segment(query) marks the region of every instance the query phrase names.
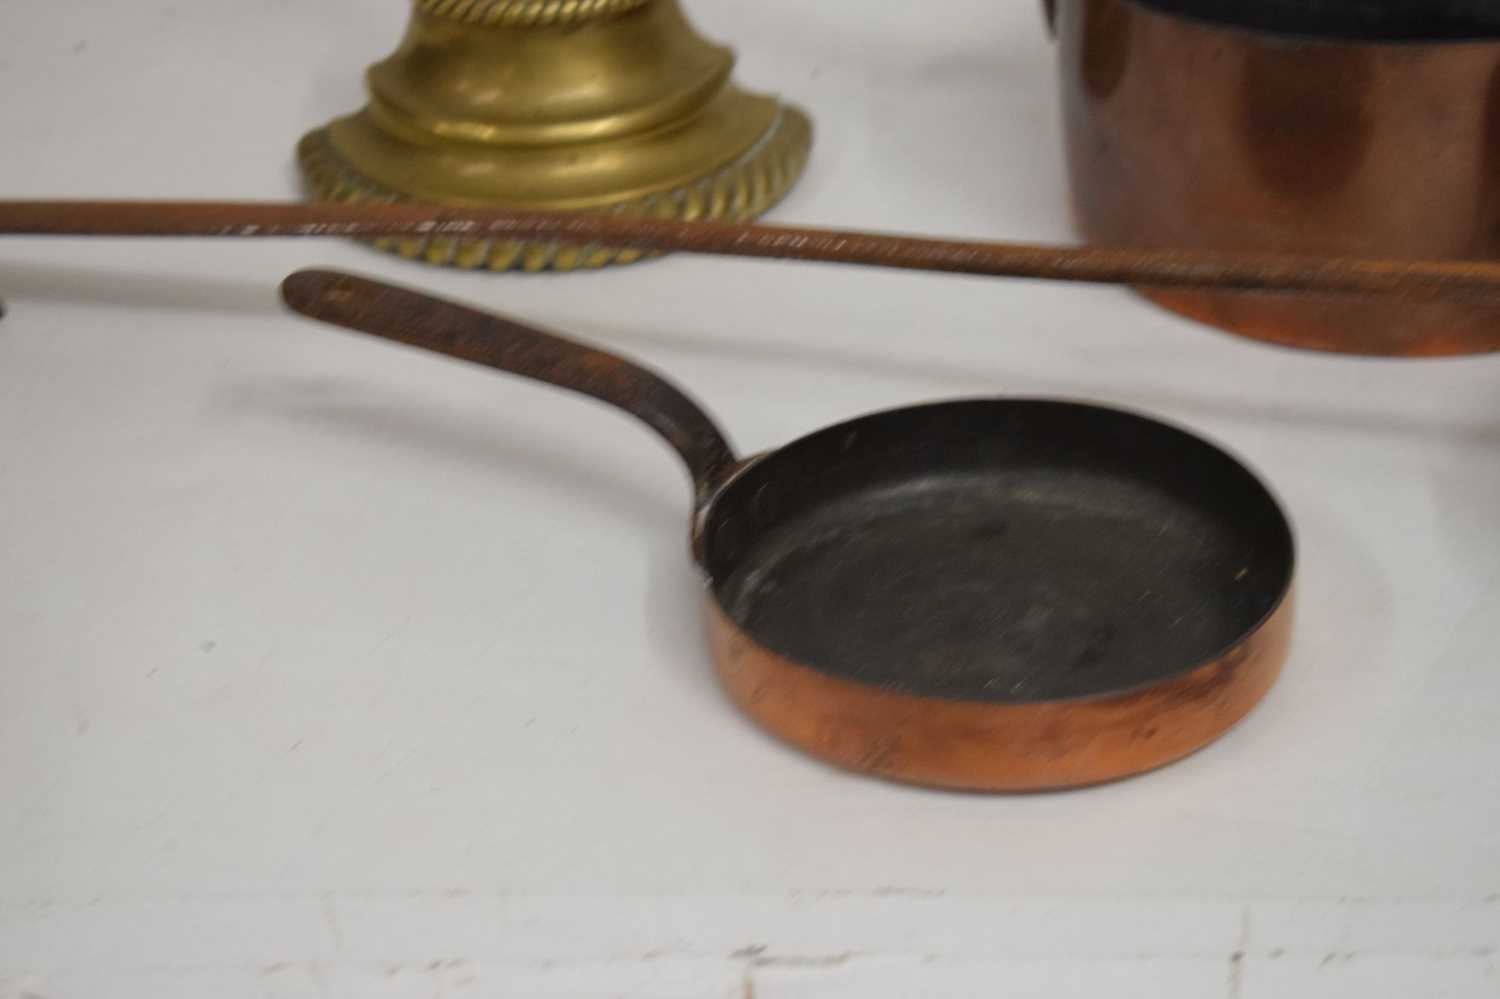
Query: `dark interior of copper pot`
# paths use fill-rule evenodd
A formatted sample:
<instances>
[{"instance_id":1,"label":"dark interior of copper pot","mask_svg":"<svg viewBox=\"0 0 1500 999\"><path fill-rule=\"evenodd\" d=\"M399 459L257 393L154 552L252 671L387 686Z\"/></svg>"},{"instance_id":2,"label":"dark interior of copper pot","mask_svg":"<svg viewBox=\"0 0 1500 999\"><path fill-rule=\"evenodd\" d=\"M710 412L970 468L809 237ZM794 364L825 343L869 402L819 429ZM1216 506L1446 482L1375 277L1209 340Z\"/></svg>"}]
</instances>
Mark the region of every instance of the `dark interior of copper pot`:
<instances>
[{"instance_id":1,"label":"dark interior of copper pot","mask_svg":"<svg viewBox=\"0 0 1500 999\"><path fill-rule=\"evenodd\" d=\"M1383 41L1426 41L1500 38L1500 3L1495 0L1137 0L1143 5L1171 14L1267 32L1340 39Z\"/></svg>"}]
</instances>

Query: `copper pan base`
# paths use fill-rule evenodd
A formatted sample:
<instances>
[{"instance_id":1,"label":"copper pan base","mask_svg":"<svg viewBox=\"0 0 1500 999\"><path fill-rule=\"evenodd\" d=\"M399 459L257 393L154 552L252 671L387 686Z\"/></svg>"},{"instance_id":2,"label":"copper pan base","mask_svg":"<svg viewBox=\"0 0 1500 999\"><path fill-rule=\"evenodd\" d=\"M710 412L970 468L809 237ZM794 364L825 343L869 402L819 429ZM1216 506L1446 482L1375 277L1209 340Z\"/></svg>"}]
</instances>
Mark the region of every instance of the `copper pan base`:
<instances>
[{"instance_id":1,"label":"copper pan base","mask_svg":"<svg viewBox=\"0 0 1500 999\"><path fill-rule=\"evenodd\" d=\"M1119 695L1032 703L993 703L925 697L884 690L811 669L763 647L726 616L710 596L707 611L710 641L719 678L735 704L749 717L783 741L819 759L854 772L918 786L980 792L1032 792L1094 786L1149 772L1181 759L1214 742L1245 718L1273 687L1287 658L1294 617L1294 599L1289 597L1267 622L1234 650L1188 673Z\"/></svg>"}]
</instances>

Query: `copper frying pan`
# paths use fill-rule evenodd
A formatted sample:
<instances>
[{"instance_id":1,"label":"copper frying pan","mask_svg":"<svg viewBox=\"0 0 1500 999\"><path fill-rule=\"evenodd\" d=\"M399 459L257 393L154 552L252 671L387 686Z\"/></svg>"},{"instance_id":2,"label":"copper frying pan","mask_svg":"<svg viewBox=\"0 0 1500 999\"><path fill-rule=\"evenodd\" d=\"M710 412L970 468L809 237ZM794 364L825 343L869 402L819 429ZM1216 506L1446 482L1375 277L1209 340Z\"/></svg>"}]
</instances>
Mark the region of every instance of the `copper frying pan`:
<instances>
[{"instance_id":1,"label":"copper frying pan","mask_svg":"<svg viewBox=\"0 0 1500 999\"><path fill-rule=\"evenodd\" d=\"M494 316L354 276L311 270L286 279L283 298L302 315L570 389L614 405L652 428L678 452L694 482L693 544L717 672L735 703L766 729L810 754L857 772L915 784L983 791L1025 791L1090 785L1138 774L1177 760L1218 738L1259 703L1284 666L1292 624L1293 535L1286 515L1254 474L1212 443L1140 415L1080 403L1010 398L942 402L866 416L810 434L774 451L741 459L705 411L660 376L618 357Z\"/></svg>"}]
</instances>

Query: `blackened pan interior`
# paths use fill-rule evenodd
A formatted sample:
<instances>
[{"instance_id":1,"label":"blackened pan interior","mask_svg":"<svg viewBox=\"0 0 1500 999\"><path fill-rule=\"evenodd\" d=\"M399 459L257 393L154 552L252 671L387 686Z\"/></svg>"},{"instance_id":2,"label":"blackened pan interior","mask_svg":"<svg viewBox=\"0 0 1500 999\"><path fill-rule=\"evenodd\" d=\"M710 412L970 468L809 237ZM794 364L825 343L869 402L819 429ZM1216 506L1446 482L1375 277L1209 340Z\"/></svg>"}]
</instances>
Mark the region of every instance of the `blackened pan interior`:
<instances>
[{"instance_id":1,"label":"blackened pan interior","mask_svg":"<svg viewBox=\"0 0 1500 999\"><path fill-rule=\"evenodd\" d=\"M951 699L1025 703L1125 692L1195 668L1227 652L1255 630L1285 597L1292 575L1293 541L1287 520L1264 486L1230 456L1191 435L1132 414L1060 401L992 400L941 404L866 417L804 438L756 463L724 490L706 515L705 560L717 599L728 616L765 647L818 671L905 693Z\"/></svg>"},{"instance_id":2,"label":"blackened pan interior","mask_svg":"<svg viewBox=\"0 0 1500 999\"><path fill-rule=\"evenodd\" d=\"M1170 14L1263 32L1338 40L1375 41L1383 42L1484 40L1500 37L1500 4L1493 0L1135 0L1146 7Z\"/></svg>"}]
</instances>

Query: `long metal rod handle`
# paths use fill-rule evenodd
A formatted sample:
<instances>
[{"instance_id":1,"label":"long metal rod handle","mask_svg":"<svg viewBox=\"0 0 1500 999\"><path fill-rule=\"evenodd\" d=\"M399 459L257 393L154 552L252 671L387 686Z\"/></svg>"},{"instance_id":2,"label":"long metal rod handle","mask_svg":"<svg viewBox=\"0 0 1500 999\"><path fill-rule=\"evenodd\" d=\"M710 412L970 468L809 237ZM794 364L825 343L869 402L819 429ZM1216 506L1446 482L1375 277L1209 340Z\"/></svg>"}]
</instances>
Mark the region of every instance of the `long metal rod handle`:
<instances>
[{"instance_id":1,"label":"long metal rod handle","mask_svg":"<svg viewBox=\"0 0 1500 999\"><path fill-rule=\"evenodd\" d=\"M1406 300L1500 301L1500 263L1473 261L1415 261L1316 257L1180 250L1058 246L936 239L835 230L646 219L604 214L534 213L415 204L337 203L105 202L55 202L0 201L0 235L60 236L355 237L407 236L464 240L554 240L564 243L731 256L827 262L912 270L1065 281L1224 291L1325 292L1389 296Z\"/></svg>"}]
</instances>

